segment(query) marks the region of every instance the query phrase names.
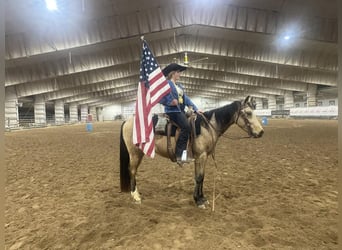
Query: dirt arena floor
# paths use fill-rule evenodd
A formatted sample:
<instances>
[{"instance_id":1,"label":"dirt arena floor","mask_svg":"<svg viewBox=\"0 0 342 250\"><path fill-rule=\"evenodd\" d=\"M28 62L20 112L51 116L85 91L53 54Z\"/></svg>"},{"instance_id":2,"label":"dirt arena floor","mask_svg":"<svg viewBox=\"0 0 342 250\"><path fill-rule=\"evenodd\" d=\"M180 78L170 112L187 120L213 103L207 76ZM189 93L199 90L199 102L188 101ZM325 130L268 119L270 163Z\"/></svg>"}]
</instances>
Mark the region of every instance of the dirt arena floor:
<instances>
[{"instance_id":1,"label":"dirt arena floor","mask_svg":"<svg viewBox=\"0 0 342 250\"><path fill-rule=\"evenodd\" d=\"M204 187L205 194L212 204L214 178L216 182L215 208L201 209L195 207L192 196L194 185L192 165L181 168L168 160L158 156L154 159L145 158L138 172L137 183L143 199L140 205L133 203L130 194L119 192L119 131L121 122L94 123L93 132L87 132L85 124L62 126L10 132L5 133L5 154L7 167L5 227L6 249L133 249L183 249L187 250L218 249L297 249L302 250L337 249L337 221L338 125L336 120L282 120L270 119L262 138L234 140L223 137L219 140L216 151L217 171L212 158L208 162ZM238 127L234 126L225 134L235 138L246 135Z\"/></svg>"}]
</instances>

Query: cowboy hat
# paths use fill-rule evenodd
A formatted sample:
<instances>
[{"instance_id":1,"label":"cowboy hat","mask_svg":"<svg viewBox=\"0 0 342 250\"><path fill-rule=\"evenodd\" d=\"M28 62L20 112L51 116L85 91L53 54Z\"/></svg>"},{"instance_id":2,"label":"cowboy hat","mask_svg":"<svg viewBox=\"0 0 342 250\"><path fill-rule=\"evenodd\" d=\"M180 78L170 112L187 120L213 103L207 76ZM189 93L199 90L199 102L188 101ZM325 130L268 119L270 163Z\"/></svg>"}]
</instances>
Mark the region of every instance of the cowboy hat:
<instances>
[{"instance_id":1,"label":"cowboy hat","mask_svg":"<svg viewBox=\"0 0 342 250\"><path fill-rule=\"evenodd\" d=\"M183 71L187 69L187 67L179 65L180 64L174 63L172 63L170 64L163 69L162 71L164 75L164 76L168 76L169 73L173 71Z\"/></svg>"}]
</instances>

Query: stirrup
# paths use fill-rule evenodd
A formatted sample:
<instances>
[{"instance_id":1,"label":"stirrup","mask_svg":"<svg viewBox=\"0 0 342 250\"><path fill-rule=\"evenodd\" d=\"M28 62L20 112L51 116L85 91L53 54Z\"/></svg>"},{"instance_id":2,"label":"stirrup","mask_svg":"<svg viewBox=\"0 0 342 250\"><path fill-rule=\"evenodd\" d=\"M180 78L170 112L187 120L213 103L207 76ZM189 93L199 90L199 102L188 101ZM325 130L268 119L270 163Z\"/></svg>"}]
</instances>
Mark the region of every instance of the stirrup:
<instances>
[{"instance_id":1,"label":"stirrup","mask_svg":"<svg viewBox=\"0 0 342 250\"><path fill-rule=\"evenodd\" d=\"M195 161L196 160L192 158L188 158L185 160L177 159L176 163L181 166L183 166L185 164L191 163Z\"/></svg>"}]
</instances>

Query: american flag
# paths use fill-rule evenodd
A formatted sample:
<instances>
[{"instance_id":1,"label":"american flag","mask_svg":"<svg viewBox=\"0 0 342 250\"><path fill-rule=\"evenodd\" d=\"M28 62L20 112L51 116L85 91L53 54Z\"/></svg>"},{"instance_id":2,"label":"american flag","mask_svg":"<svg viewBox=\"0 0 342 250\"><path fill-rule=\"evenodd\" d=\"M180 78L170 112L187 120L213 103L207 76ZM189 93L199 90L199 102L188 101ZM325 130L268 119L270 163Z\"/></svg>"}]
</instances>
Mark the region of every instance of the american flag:
<instances>
[{"instance_id":1,"label":"american flag","mask_svg":"<svg viewBox=\"0 0 342 250\"><path fill-rule=\"evenodd\" d=\"M151 111L154 105L156 105L163 96L169 93L171 89L158 64L148 46L145 40L143 42L142 55L140 69L140 80L138 85L138 89L133 130L133 143L139 147L146 155L153 158L155 154L154 132L153 130L152 115Z\"/></svg>"}]
</instances>

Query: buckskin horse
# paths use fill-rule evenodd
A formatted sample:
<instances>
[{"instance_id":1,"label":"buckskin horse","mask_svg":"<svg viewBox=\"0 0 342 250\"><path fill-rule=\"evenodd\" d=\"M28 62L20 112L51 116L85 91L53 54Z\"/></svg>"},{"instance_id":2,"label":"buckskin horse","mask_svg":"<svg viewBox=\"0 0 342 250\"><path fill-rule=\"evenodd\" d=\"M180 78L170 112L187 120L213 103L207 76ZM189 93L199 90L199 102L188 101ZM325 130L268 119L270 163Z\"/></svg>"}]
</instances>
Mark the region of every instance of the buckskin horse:
<instances>
[{"instance_id":1,"label":"buckskin horse","mask_svg":"<svg viewBox=\"0 0 342 250\"><path fill-rule=\"evenodd\" d=\"M208 157L213 154L218 140L228 129L231 125L236 124L251 137L258 138L262 136L264 131L259 121L253 111L255 107L253 99L248 95L244 101L235 101L230 104L205 112L201 114L200 133L194 139L192 149L195 162L195 186L193 195L196 205L200 208L206 208L206 204L210 204L203 194L203 184L205 172L205 167ZM123 122L121 127L120 142L120 183L122 192L131 192L132 197L136 203L141 203L141 197L138 191L136 180L136 176L138 168L144 156L143 152L134 144L132 139L133 133L133 117ZM155 152L163 157L169 158L167 146L167 136L155 136Z\"/></svg>"}]
</instances>

